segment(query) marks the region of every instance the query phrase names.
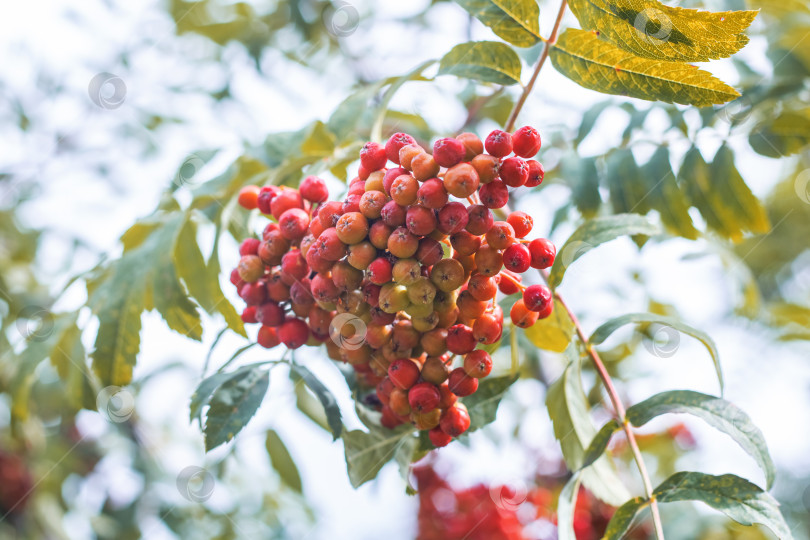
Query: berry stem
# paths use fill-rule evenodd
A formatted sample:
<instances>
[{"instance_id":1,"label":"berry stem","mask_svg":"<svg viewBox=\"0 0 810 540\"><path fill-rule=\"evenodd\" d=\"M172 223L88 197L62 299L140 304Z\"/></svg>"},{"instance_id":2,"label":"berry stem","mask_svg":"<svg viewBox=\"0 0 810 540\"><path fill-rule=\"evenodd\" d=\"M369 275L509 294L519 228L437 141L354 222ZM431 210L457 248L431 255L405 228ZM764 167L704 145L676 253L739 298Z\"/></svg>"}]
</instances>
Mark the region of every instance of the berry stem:
<instances>
[{"instance_id":1,"label":"berry stem","mask_svg":"<svg viewBox=\"0 0 810 540\"><path fill-rule=\"evenodd\" d=\"M588 340L577 317L565 302L560 294L556 290L553 295L567 313L575 328L577 335L584 345L595 367L600 378L604 384L619 421L625 434L635 462L642 478L645 494L649 501L657 539L664 540L663 530L657 501L653 495L653 489L649 475L634 434L629 423L626 418L626 410L613 383L612 379L598 353ZM548 281L548 272L540 270L540 274L547 283Z\"/></svg>"},{"instance_id":2,"label":"berry stem","mask_svg":"<svg viewBox=\"0 0 810 540\"><path fill-rule=\"evenodd\" d=\"M499 276L503 279L507 279L522 291L528 288L511 276L507 274L503 271L502 270L499 274Z\"/></svg>"},{"instance_id":3,"label":"berry stem","mask_svg":"<svg viewBox=\"0 0 810 540\"><path fill-rule=\"evenodd\" d=\"M534 71L530 80L523 90L523 91L511 112L504 129L508 132L513 131L518 116L528 96L531 92L533 88L540 71L549 55L551 47L556 43L562 19L567 7L567 0L562 0L550 37L545 43L543 50L535 66Z\"/></svg>"}]
</instances>

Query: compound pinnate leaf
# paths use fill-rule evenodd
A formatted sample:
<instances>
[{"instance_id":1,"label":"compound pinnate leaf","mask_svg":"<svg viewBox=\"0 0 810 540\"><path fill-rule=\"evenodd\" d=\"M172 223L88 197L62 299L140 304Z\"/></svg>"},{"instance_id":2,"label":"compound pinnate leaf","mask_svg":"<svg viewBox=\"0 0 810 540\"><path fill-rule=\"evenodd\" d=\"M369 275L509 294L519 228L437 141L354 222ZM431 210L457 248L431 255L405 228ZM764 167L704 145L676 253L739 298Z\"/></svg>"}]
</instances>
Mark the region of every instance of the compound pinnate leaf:
<instances>
[{"instance_id":1,"label":"compound pinnate leaf","mask_svg":"<svg viewBox=\"0 0 810 540\"><path fill-rule=\"evenodd\" d=\"M342 417L340 409L334 396L322 382L307 368L299 364L291 364L291 369L309 389L313 392L320 402L324 409L326 416L327 423L333 435L334 440L339 438L343 429ZM300 381L296 381L296 386L299 382Z\"/></svg>"},{"instance_id":2,"label":"compound pinnate leaf","mask_svg":"<svg viewBox=\"0 0 810 540\"><path fill-rule=\"evenodd\" d=\"M205 446L207 451L231 440L244 427L257 411L267 391L269 384L269 371L264 368L257 366L249 369L240 371L217 387L210 399L210 405L206 415L205 432Z\"/></svg>"},{"instance_id":3,"label":"compound pinnate leaf","mask_svg":"<svg viewBox=\"0 0 810 540\"><path fill-rule=\"evenodd\" d=\"M578 353L575 345L571 345L566 352L566 356L571 362L560 377L549 388L546 400L546 405L552 421L555 436L560 443L564 459L570 470L579 470L583 465L586 447L593 439L597 432L590 419L586 397L582 386ZM581 471L581 479L583 484L600 499L612 505L618 505L630 498L608 457L603 455L589 467Z\"/></svg>"},{"instance_id":4,"label":"compound pinnate leaf","mask_svg":"<svg viewBox=\"0 0 810 540\"><path fill-rule=\"evenodd\" d=\"M697 339L706 347L712 358L722 393L724 386L724 381L717 348L713 340L708 334L674 318L652 313L633 313L613 318L596 329L589 339L589 343L596 345L603 343L614 331L623 326L633 323L655 323L672 328L678 331L683 332Z\"/></svg>"},{"instance_id":5,"label":"compound pinnate leaf","mask_svg":"<svg viewBox=\"0 0 810 540\"><path fill-rule=\"evenodd\" d=\"M609 523L603 536L603 540L621 540L629 529L636 515L642 508L648 504L646 500L640 497L636 497L624 503L616 510Z\"/></svg>"},{"instance_id":6,"label":"compound pinnate leaf","mask_svg":"<svg viewBox=\"0 0 810 540\"><path fill-rule=\"evenodd\" d=\"M717 476L696 472L678 472L667 479L654 490L654 495L660 503L683 501L701 501L722 512L732 519L744 525L762 524L769 528L782 540L792 540L793 536L779 509L779 503L769 494L747 480L731 474Z\"/></svg>"},{"instance_id":7,"label":"compound pinnate leaf","mask_svg":"<svg viewBox=\"0 0 810 540\"><path fill-rule=\"evenodd\" d=\"M462 399L468 409L471 421L470 431L478 429L494 421L500 401L509 389L518 379L518 375L508 375L499 377L488 377L480 380L478 390L473 394Z\"/></svg>"},{"instance_id":8,"label":"compound pinnate leaf","mask_svg":"<svg viewBox=\"0 0 810 540\"><path fill-rule=\"evenodd\" d=\"M342 437L344 442L345 456L349 478L352 486L356 488L365 483L375 478L384 465L394 458L396 454L401 453L400 447L407 446L405 454L415 449L418 441L413 435L414 427L402 425L393 430L381 428L373 428L368 432L357 430L345 432Z\"/></svg>"},{"instance_id":9,"label":"compound pinnate leaf","mask_svg":"<svg viewBox=\"0 0 810 540\"><path fill-rule=\"evenodd\" d=\"M565 30L550 53L552 61L559 71L575 82L586 88L608 94L619 95L654 101L692 105L700 107L724 103L740 96L738 92L710 74L691 65L679 62L653 60L637 56L601 39L593 32L569 28Z\"/></svg>"},{"instance_id":10,"label":"compound pinnate leaf","mask_svg":"<svg viewBox=\"0 0 810 540\"><path fill-rule=\"evenodd\" d=\"M278 474L283 483L298 493L302 493L302 482L299 471L289 451L277 432L271 429L267 433L265 445L272 465Z\"/></svg>"},{"instance_id":11,"label":"compound pinnate leaf","mask_svg":"<svg viewBox=\"0 0 810 540\"><path fill-rule=\"evenodd\" d=\"M770 223L763 205L753 194L743 179L734 163L734 152L725 144L718 149L709 169L714 189L725 205L722 214L731 216L734 221L734 225L743 230L758 234L767 233L770 229Z\"/></svg>"},{"instance_id":12,"label":"compound pinnate leaf","mask_svg":"<svg viewBox=\"0 0 810 540\"><path fill-rule=\"evenodd\" d=\"M650 159L643 167L643 176L647 181L649 189L648 193L651 207L659 212L661 220L665 227L673 233L688 239L697 239L699 233L695 227L688 212L689 207L684 194L679 188L669 160L669 151L667 147L660 146Z\"/></svg>"},{"instance_id":13,"label":"compound pinnate leaf","mask_svg":"<svg viewBox=\"0 0 810 540\"><path fill-rule=\"evenodd\" d=\"M539 8L534 0L454 0L469 13L491 29L497 36L518 47L530 47L540 42L539 21ZM509 14L514 13L517 19Z\"/></svg>"},{"instance_id":14,"label":"compound pinnate leaf","mask_svg":"<svg viewBox=\"0 0 810 540\"><path fill-rule=\"evenodd\" d=\"M784 112L775 118L766 121L758 125L749 136L749 142L754 150L762 155L774 158L779 158L799 152L810 144L810 108L799 111L790 111Z\"/></svg>"},{"instance_id":15,"label":"compound pinnate leaf","mask_svg":"<svg viewBox=\"0 0 810 540\"><path fill-rule=\"evenodd\" d=\"M596 461L605 451L613 435L620 427L616 420L611 420L604 425L594 437L586 449L582 467L587 467Z\"/></svg>"},{"instance_id":16,"label":"compound pinnate leaf","mask_svg":"<svg viewBox=\"0 0 810 540\"><path fill-rule=\"evenodd\" d=\"M113 262L88 284L90 292L88 304L99 319L99 327L92 356L94 369L104 385L126 385L131 381L133 369L140 346L141 312L154 309L158 311L171 329L190 338L200 340L202 335L201 321L197 306L191 301L178 277L173 257L178 236L186 220L186 214L175 212L148 221L147 225L137 224L132 228L147 231L134 242L130 231L124 236L129 239L128 248L120 259Z\"/></svg>"},{"instance_id":17,"label":"compound pinnate leaf","mask_svg":"<svg viewBox=\"0 0 810 540\"><path fill-rule=\"evenodd\" d=\"M687 390L678 390L659 393L629 408L626 414L627 419L635 426L640 427L656 417L667 413L684 413L699 417L714 427L727 434L755 459L766 475L766 487L771 488L775 475L775 468L769 454L765 440L761 432L753 423L746 413L731 403L718 397Z\"/></svg>"},{"instance_id":18,"label":"compound pinnate leaf","mask_svg":"<svg viewBox=\"0 0 810 540\"><path fill-rule=\"evenodd\" d=\"M632 235L641 234L651 236L661 232L660 228L642 216L635 214L619 214L591 219L576 230L559 250L549 276L549 283L552 288L556 288L561 282L568 267L583 255L595 247L624 235Z\"/></svg>"},{"instance_id":19,"label":"compound pinnate leaf","mask_svg":"<svg viewBox=\"0 0 810 540\"><path fill-rule=\"evenodd\" d=\"M742 49L750 41L743 32L752 23L758 11L731 11L715 13L701 10L671 7L654 0L571 0L570 6L583 28L598 31L601 38L608 40L618 46L639 56L652 59L688 62L698 62L728 57Z\"/></svg>"},{"instance_id":20,"label":"compound pinnate leaf","mask_svg":"<svg viewBox=\"0 0 810 540\"><path fill-rule=\"evenodd\" d=\"M449 51L441 60L439 68L439 74L448 74L480 81L504 85L512 85L520 82L521 66L520 58L508 45L498 42L483 41L479 42L471 42L459 44Z\"/></svg>"},{"instance_id":21,"label":"compound pinnate leaf","mask_svg":"<svg viewBox=\"0 0 810 540\"><path fill-rule=\"evenodd\" d=\"M557 512L557 526L558 524L557 536L558 540L577 540L574 528L574 518L577 498L581 481L579 473L575 473L565 484L559 494Z\"/></svg>"},{"instance_id":22,"label":"compound pinnate leaf","mask_svg":"<svg viewBox=\"0 0 810 540\"><path fill-rule=\"evenodd\" d=\"M553 310L550 316L543 319L539 319L535 324L525 330L526 337L538 348L555 352L562 352L568 347L575 332L575 329L572 321L564 307L555 298Z\"/></svg>"}]
</instances>

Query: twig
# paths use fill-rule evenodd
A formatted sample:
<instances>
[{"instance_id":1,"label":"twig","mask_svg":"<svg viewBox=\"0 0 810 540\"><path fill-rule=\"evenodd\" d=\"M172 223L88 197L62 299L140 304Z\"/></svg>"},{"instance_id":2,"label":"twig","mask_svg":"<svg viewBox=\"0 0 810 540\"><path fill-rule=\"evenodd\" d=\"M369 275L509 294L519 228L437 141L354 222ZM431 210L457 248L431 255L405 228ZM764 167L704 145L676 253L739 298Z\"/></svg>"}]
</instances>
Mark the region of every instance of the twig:
<instances>
[{"instance_id":1,"label":"twig","mask_svg":"<svg viewBox=\"0 0 810 540\"><path fill-rule=\"evenodd\" d=\"M643 482L645 494L649 501L657 539L664 540L662 523L657 502L653 494L653 490L649 475L634 434L626 417L626 410L621 400L610 376L598 353L589 342L577 317L565 302L560 294L555 291L554 296L567 313L574 326L578 336L585 346L586 350L592 361L600 378L605 386L607 392L626 437ZM543 278L548 281L547 272L541 271Z\"/></svg>"},{"instance_id":2,"label":"twig","mask_svg":"<svg viewBox=\"0 0 810 540\"><path fill-rule=\"evenodd\" d=\"M540 71L549 55L551 47L556 43L561 23L567 7L567 0L563 0L560 7L556 20L549 39L545 42L543 50L537 62L530 80L523 91L510 114L509 118L505 126L505 131L510 132L514 129L517 117L533 88Z\"/></svg>"}]
</instances>

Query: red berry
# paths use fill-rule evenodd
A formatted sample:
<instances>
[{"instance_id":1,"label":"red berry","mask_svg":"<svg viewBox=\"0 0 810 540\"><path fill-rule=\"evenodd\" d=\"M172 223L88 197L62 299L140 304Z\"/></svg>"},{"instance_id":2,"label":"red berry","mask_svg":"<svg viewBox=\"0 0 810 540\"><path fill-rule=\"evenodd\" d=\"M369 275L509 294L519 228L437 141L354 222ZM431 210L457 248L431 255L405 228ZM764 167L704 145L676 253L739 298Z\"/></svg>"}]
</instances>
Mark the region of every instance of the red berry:
<instances>
[{"instance_id":1,"label":"red berry","mask_svg":"<svg viewBox=\"0 0 810 540\"><path fill-rule=\"evenodd\" d=\"M522 273L529 269L531 261L529 250L524 244L516 243L509 246L504 250L503 259L504 267L513 272Z\"/></svg>"},{"instance_id":2,"label":"red berry","mask_svg":"<svg viewBox=\"0 0 810 540\"><path fill-rule=\"evenodd\" d=\"M367 142L360 151L360 159L362 167L370 173L371 172L381 169L385 166L387 160L386 149L378 143L372 142Z\"/></svg>"},{"instance_id":3,"label":"red berry","mask_svg":"<svg viewBox=\"0 0 810 540\"><path fill-rule=\"evenodd\" d=\"M385 145L385 150L387 159L397 164L400 164L399 152L402 147L409 145L415 145L416 141L412 136L405 133L394 133L388 140Z\"/></svg>"},{"instance_id":4,"label":"red berry","mask_svg":"<svg viewBox=\"0 0 810 540\"><path fill-rule=\"evenodd\" d=\"M528 309L524 303L523 299L520 299L515 302L510 311L510 317L514 325L523 328L531 327L538 319L538 313Z\"/></svg>"},{"instance_id":5,"label":"red berry","mask_svg":"<svg viewBox=\"0 0 810 540\"><path fill-rule=\"evenodd\" d=\"M539 185L543 182L544 176L544 169L541 163L535 160L528 160L527 162L529 169L529 175L528 179L525 184L526 187L535 187Z\"/></svg>"},{"instance_id":6,"label":"red berry","mask_svg":"<svg viewBox=\"0 0 810 540\"><path fill-rule=\"evenodd\" d=\"M280 190L277 186L265 186L260 189L257 202L257 206L260 212L267 215L271 213L271 201Z\"/></svg>"},{"instance_id":7,"label":"red berry","mask_svg":"<svg viewBox=\"0 0 810 540\"><path fill-rule=\"evenodd\" d=\"M272 200L270 205L272 215L278 220L285 211L292 208L304 209L303 199L298 191L290 188L286 188L280 190Z\"/></svg>"},{"instance_id":8,"label":"red berry","mask_svg":"<svg viewBox=\"0 0 810 540\"><path fill-rule=\"evenodd\" d=\"M486 238L487 243L492 247L496 249L505 249L514 243L515 243L515 233L513 227L508 222L500 221L496 221L487 233Z\"/></svg>"},{"instance_id":9,"label":"red berry","mask_svg":"<svg viewBox=\"0 0 810 540\"><path fill-rule=\"evenodd\" d=\"M478 342L487 345L497 342L500 338L502 334L502 324L494 314L490 313L485 313L476 319L473 325L473 332L474 336Z\"/></svg>"},{"instance_id":10,"label":"red berry","mask_svg":"<svg viewBox=\"0 0 810 540\"><path fill-rule=\"evenodd\" d=\"M441 243L432 238L427 237L420 240L418 248L415 257L424 267L428 267L432 266L438 262L443 258L443 251Z\"/></svg>"},{"instance_id":11,"label":"red berry","mask_svg":"<svg viewBox=\"0 0 810 540\"><path fill-rule=\"evenodd\" d=\"M251 185L242 188L238 195L237 201L242 207L248 210L252 210L258 208L258 198L260 190L258 186Z\"/></svg>"},{"instance_id":12,"label":"red berry","mask_svg":"<svg viewBox=\"0 0 810 540\"><path fill-rule=\"evenodd\" d=\"M240 297L245 301L247 305L259 305L265 302L267 298L267 290L263 281L253 283L246 283L240 291Z\"/></svg>"},{"instance_id":13,"label":"red berry","mask_svg":"<svg viewBox=\"0 0 810 540\"><path fill-rule=\"evenodd\" d=\"M310 222L308 213L302 209L298 208L291 208L283 212L279 219L279 225L281 233L284 237L290 240L297 240L301 238L305 235Z\"/></svg>"},{"instance_id":14,"label":"red berry","mask_svg":"<svg viewBox=\"0 0 810 540\"><path fill-rule=\"evenodd\" d=\"M281 267L282 272L292 277L296 281L304 279L309 273L309 269L304 258L299 250L293 250L286 253L282 256ZM288 285L292 285L290 282Z\"/></svg>"},{"instance_id":15,"label":"red berry","mask_svg":"<svg viewBox=\"0 0 810 540\"><path fill-rule=\"evenodd\" d=\"M531 257L531 267L538 269L543 269L551 267L554 263L556 252L556 248L553 243L546 239L533 239L529 244L529 249Z\"/></svg>"},{"instance_id":16,"label":"red berry","mask_svg":"<svg viewBox=\"0 0 810 540\"><path fill-rule=\"evenodd\" d=\"M498 157L503 157L509 155L512 151L513 144L511 134L508 133L501 130L493 130L488 136L485 141L485 147L487 152L493 156Z\"/></svg>"},{"instance_id":17,"label":"red berry","mask_svg":"<svg viewBox=\"0 0 810 540\"><path fill-rule=\"evenodd\" d=\"M256 314L257 312L257 306L247 306L243 311L241 315L242 322L249 324L253 324L258 322Z\"/></svg>"},{"instance_id":18,"label":"red berry","mask_svg":"<svg viewBox=\"0 0 810 540\"><path fill-rule=\"evenodd\" d=\"M387 225L394 228L405 225L406 213L406 208L398 204L394 201L390 199L383 207L380 214L382 221Z\"/></svg>"},{"instance_id":19,"label":"red berry","mask_svg":"<svg viewBox=\"0 0 810 540\"><path fill-rule=\"evenodd\" d=\"M451 235L463 231L468 224L470 218L467 209L463 203L453 201L448 203L441 208L438 213L438 230L444 234Z\"/></svg>"},{"instance_id":20,"label":"red berry","mask_svg":"<svg viewBox=\"0 0 810 540\"><path fill-rule=\"evenodd\" d=\"M417 203L431 209L439 209L446 205L448 201L448 194L442 181L437 178L433 178L425 181L419 188L417 192Z\"/></svg>"},{"instance_id":21,"label":"red berry","mask_svg":"<svg viewBox=\"0 0 810 540\"><path fill-rule=\"evenodd\" d=\"M523 301L527 309L536 312L543 312L547 310L549 305L553 303L553 296L551 291L546 285L531 285L524 290L523 295Z\"/></svg>"},{"instance_id":22,"label":"red berry","mask_svg":"<svg viewBox=\"0 0 810 540\"><path fill-rule=\"evenodd\" d=\"M519 187L524 185L528 179L529 175L529 168L525 161L518 157L511 157L504 160L501 165L500 172L500 176L502 180L507 186L514 187Z\"/></svg>"},{"instance_id":23,"label":"red berry","mask_svg":"<svg viewBox=\"0 0 810 540\"><path fill-rule=\"evenodd\" d=\"M426 413L436 409L440 402L441 396L438 388L434 384L427 382L422 382L412 386L408 392L408 402L412 410L422 413Z\"/></svg>"},{"instance_id":24,"label":"red berry","mask_svg":"<svg viewBox=\"0 0 810 540\"><path fill-rule=\"evenodd\" d=\"M278 303L272 302L266 302L257 308L256 313L256 317L257 321L262 323L264 326L273 327L278 326L284 322L284 310Z\"/></svg>"},{"instance_id":25,"label":"red berry","mask_svg":"<svg viewBox=\"0 0 810 540\"><path fill-rule=\"evenodd\" d=\"M328 189L324 180L315 176L308 176L300 183L299 190L303 198L313 203L320 203L326 201L328 197Z\"/></svg>"},{"instance_id":26,"label":"red berry","mask_svg":"<svg viewBox=\"0 0 810 540\"><path fill-rule=\"evenodd\" d=\"M482 204L488 208L493 209L501 208L507 204L509 197L509 193L506 184L499 180L495 180L480 187L479 194Z\"/></svg>"},{"instance_id":27,"label":"red berry","mask_svg":"<svg viewBox=\"0 0 810 540\"><path fill-rule=\"evenodd\" d=\"M447 349L454 354L466 354L474 350L477 342L473 334L472 328L463 324L457 324L452 326L448 329L447 340Z\"/></svg>"},{"instance_id":28,"label":"red berry","mask_svg":"<svg viewBox=\"0 0 810 540\"><path fill-rule=\"evenodd\" d=\"M339 218L343 213L342 207L342 203L337 201L329 201L319 206L318 211L318 217L321 224L324 228L334 227L334 226Z\"/></svg>"},{"instance_id":29,"label":"red berry","mask_svg":"<svg viewBox=\"0 0 810 540\"><path fill-rule=\"evenodd\" d=\"M466 148L462 142L453 138L445 138L435 141L433 148L433 159L442 167L449 168L461 162L466 157Z\"/></svg>"},{"instance_id":30,"label":"red berry","mask_svg":"<svg viewBox=\"0 0 810 540\"><path fill-rule=\"evenodd\" d=\"M454 437L458 437L469 429L470 425L470 417L466 408L463 404L459 403L446 410L442 416L440 423L440 427L443 432L449 436Z\"/></svg>"},{"instance_id":31,"label":"red berry","mask_svg":"<svg viewBox=\"0 0 810 540\"><path fill-rule=\"evenodd\" d=\"M393 265L386 257L379 257L370 264L368 268L368 277L371 282L377 285L382 285L391 281Z\"/></svg>"},{"instance_id":32,"label":"red berry","mask_svg":"<svg viewBox=\"0 0 810 540\"><path fill-rule=\"evenodd\" d=\"M500 276L499 284L498 282L499 289L502 293L508 296L516 293L521 291L516 282L520 283L521 279L520 276L510 276L506 277L506 273Z\"/></svg>"},{"instance_id":33,"label":"red berry","mask_svg":"<svg viewBox=\"0 0 810 540\"><path fill-rule=\"evenodd\" d=\"M407 358L400 358L393 361L388 368L388 375L395 387L403 390L407 390L414 386L419 377L420 370L418 366L411 360Z\"/></svg>"},{"instance_id":34,"label":"red berry","mask_svg":"<svg viewBox=\"0 0 810 540\"><path fill-rule=\"evenodd\" d=\"M490 356L486 351L479 349L471 352L466 355L464 361L464 370L470 377L479 378L483 378L490 374L492 367L492 360Z\"/></svg>"},{"instance_id":35,"label":"red berry","mask_svg":"<svg viewBox=\"0 0 810 540\"><path fill-rule=\"evenodd\" d=\"M481 204L469 206L467 210L468 214L468 221L466 226L466 230L473 234L480 236L486 234L492 226L494 222L494 217L491 211L485 206Z\"/></svg>"},{"instance_id":36,"label":"red berry","mask_svg":"<svg viewBox=\"0 0 810 540\"><path fill-rule=\"evenodd\" d=\"M239 252L241 256L252 255L257 255L258 249L260 242L257 238L246 238L240 245Z\"/></svg>"},{"instance_id":37,"label":"red berry","mask_svg":"<svg viewBox=\"0 0 810 540\"><path fill-rule=\"evenodd\" d=\"M278 335L281 342L290 349L296 349L301 347L307 342L310 333L308 325L302 320L297 318L290 318L282 324L278 331Z\"/></svg>"},{"instance_id":38,"label":"red berry","mask_svg":"<svg viewBox=\"0 0 810 540\"><path fill-rule=\"evenodd\" d=\"M507 221L514 229L516 238L524 238L532 230L533 224L533 220L531 216L524 212L520 211L516 211L508 216Z\"/></svg>"},{"instance_id":39,"label":"red berry","mask_svg":"<svg viewBox=\"0 0 810 540\"><path fill-rule=\"evenodd\" d=\"M391 188L393 183L396 178L402 175L408 175L410 174L408 170L404 168L400 167L395 167L387 170L384 175L383 180L383 189L386 194L390 195Z\"/></svg>"},{"instance_id":40,"label":"red berry","mask_svg":"<svg viewBox=\"0 0 810 540\"><path fill-rule=\"evenodd\" d=\"M425 236L436 230L437 220L433 210L418 205L409 207L406 213L406 226L411 233L418 236Z\"/></svg>"},{"instance_id":41,"label":"red berry","mask_svg":"<svg viewBox=\"0 0 810 540\"><path fill-rule=\"evenodd\" d=\"M437 427L432 429L428 431L428 436L431 442L435 447L439 448L447 446L452 440L452 436L445 434L441 427Z\"/></svg>"},{"instance_id":42,"label":"red berry","mask_svg":"<svg viewBox=\"0 0 810 540\"><path fill-rule=\"evenodd\" d=\"M463 397L473 394L478 388L478 379L471 377L469 377L462 367L460 367L453 370L450 374L448 381L449 388L456 396Z\"/></svg>"},{"instance_id":43,"label":"red berry","mask_svg":"<svg viewBox=\"0 0 810 540\"><path fill-rule=\"evenodd\" d=\"M541 138L539 132L535 129L529 126L524 126L515 131L512 137L513 150L516 155L525 158L530 158L535 156L539 151L541 147Z\"/></svg>"},{"instance_id":44,"label":"red berry","mask_svg":"<svg viewBox=\"0 0 810 540\"><path fill-rule=\"evenodd\" d=\"M257 341L259 345L265 348L271 348L280 344L281 342L276 329L268 326L262 326L259 330L257 338Z\"/></svg>"}]
</instances>

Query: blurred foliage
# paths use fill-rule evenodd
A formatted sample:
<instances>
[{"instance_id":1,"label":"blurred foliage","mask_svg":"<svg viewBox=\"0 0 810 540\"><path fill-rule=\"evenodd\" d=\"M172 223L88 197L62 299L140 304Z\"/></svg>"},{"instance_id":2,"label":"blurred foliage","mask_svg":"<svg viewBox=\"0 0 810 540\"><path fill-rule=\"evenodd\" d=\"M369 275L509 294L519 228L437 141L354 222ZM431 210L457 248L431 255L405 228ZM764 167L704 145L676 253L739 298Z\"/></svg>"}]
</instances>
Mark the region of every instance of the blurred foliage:
<instances>
[{"instance_id":1,"label":"blurred foliage","mask_svg":"<svg viewBox=\"0 0 810 540\"><path fill-rule=\"evenodd\" d=\"M469 112L459 129L474 131L505 122L517 94L500 86L520 79L521 65L538 54L539 31L532 8L516 13L519 2L456 2L468 13L506 42L528 49L515 51L504 43L459 45L445 56L437 73L429 61L402 75L373 82L362 51L346 46L356 28L378 22L375 4L360 9L341 2L307 0L263 3L171 0L167 11L179 40L209 39L209 62L226 65L225 51L242 47L262 77L275 81L295 65L320 73L333 61L348 66L355 88L327 119L315 120L296 131L269 134L263 144L250 147L218 176L198 182L171 182L154 213L139 220L121 236L121 257L99 258L97 265L63 287L85 286L86 304L53 310L65 291L46 282L54 273L41 271L41 248L50 231L28 230L18 215L35 183L10 172L0 175L0 187L13 195L0 206L0 314L0 413L8 408L8 422L0 415L0 447L20 456L36 487L17 512L0 517L0 537L68 538L71 532L62 530L66 514L82 514L97 538L135 538L148 533L144 522L158 523L180 537L243 538L245 525L267 538L295 537L289 522L311 522L295 458L275 430L267 433L268 464L277 470L261 497L239 487L256 481L233 451L206 467L230 498L226 509L175 493L174 471L165 471L145 439L149 429L135 415L92 437L76 426L79 410L96 410L100 388L117 384L136 396L144 382L131 377L139 355L142 312L156 310L172 330L198 340L213 329L203 326L206 314L215 318L236 335L247 335L222 289L221 238L247 236L254 218L234 204L234 196L244 184L296 184L306 174L328 174L347 181L363 140L408 130L427 146L436 133L428 118L389 107L393 97L404 84L424 84L443 74L475 79L458 87L457 102ZM769 66L759 71L741 59L732 59L742 96L728 103L700 109L612 97L573 117L575 122L544 133L547 180L538 190L554 185L570 190L570 202L558 209L552 228L584 226L587 249L628 233L639 243L666 241L659 231L687 239L728 267L741 291L737 312L766 327L782 340L810 340L810 279L807 274L810 227L810 52L801 42L810 32L810 10L802 0L750 0L748 8L763 10L747 34L766 40ZM567 374L550 388L552 416L577 435L562 442L569 468L577 470L596 430L590 416L608 411L598 385L583 387L570 321L562 319L537 327L503 344L497 354L526 352L519 373L548 387L540 357L565 360ZM380 428L377 414L359 404L357 413L366 428L342 432L347 458L359 454L347 471L355 486L372 478L392 455L406 477L412 461L426 454L425 442L404 429L395 437ZM293 359L279 358L264 363L286 364L295 381L297 406L308 417L336 437L342 433L341 413L329 389ZM109 474L103 463L116 447L123 448L126 470L138 477L136 494L123 503L106 491L96 514L75 506L80 489L91 489ZM620 442L614 442L585 485L602 498L619 505L627 495L620 480L631 468ZM192 413L208 433L229 380L265 369L247 366L224 372L223 365L207 380L209 392L192 401ZM665 101L684 102L678 81L650 94L659 75L652 60L640 82L600 81L599 90L634 95ZM755 197L739 155L749 150L771 160L780 180L763 201ZM691 445L682 433L641 437L642 451L656 457L656 477L672 477L679 453L670 439ZM515 378L507 374L487 381L475 410L477 428L491 422ZM619 144L600 154L582 155L603 117L615 112L627 121ZM761 533L719 520L694 520L693 538L762 538ZM627 341L604 353L611 374L651 335L648 320ZM404 36L431 29L432 2L424 12L398 21ZM141 109L140 120L149 131L187 120ZM23 131L38 129L22 98L7 113ZM612 40L588 38L593 57L628 44L619 30ZM554 65L582 84L593 88L592 75L558 56ZM786 512L795 523L807 509L796 493L784 496ZM228 86L204 90L217 101L235 100ZM614 23L576 14L585 29ZM259 406L236 412L238 432ZM721 141L715 154L705 156L702 142ZM143 154L158 150L151 136L141 141ZM469 64L459 67L452 57L467 52ZM685 101L704 104L705 88ZM577 247L564 262L566 267L584 253ZM650 312L677 316L651 301ZM740 0L726 0L724 9L742 9ZM657 149L644 161L639 150L652 145ZM556 284L562 281L565 267L551 272ZM79 240L61 239L76 254ZM647 121L652 116L664 116L664 127ZM612 222L625 223L615 230L599 226ZM581 54L583 45L567 44L569 50ZM357 398L364 391L346 380ZM674 149L689 148L682 158ZM175 178L188 178L182 167ZM58 150L70 152L68 140ZM121 137L144 137L123 131Z\"/></svg>"}]
</instances>

